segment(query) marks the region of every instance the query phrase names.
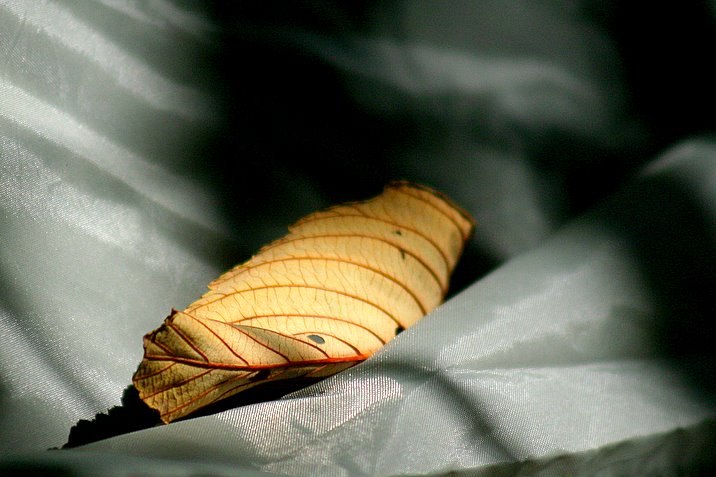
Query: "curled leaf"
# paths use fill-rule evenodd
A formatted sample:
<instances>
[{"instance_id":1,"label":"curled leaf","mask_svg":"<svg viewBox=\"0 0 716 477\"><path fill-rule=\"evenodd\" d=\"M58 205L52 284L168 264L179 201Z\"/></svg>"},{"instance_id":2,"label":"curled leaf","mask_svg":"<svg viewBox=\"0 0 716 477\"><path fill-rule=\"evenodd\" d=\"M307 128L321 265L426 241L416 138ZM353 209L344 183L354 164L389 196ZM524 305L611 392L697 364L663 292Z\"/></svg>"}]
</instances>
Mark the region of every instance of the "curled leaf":
<instances>
[{"instance_id":1,"label":"curled leaf","mask_svg":"<svg viewBox=\"0 0 716 477\"><path fill-rule=\"evenodd\" d=\"M289 228L289 234L265 247L251 259L227 272L209 284L209 291L183 311L173 310L162 326L144 337L144 358L132 379L141 399L160 412L162 420L168 423L207 405L264 382L301 377L324 377L348 368L367 358L403 329L410 326L441 303L447 290L450 275L474 226L471 217L441 194L426 187L405 182L396 182L388 185L382 194L370 200L336 206L307 216Z\"/></svg>"}]
</instances>

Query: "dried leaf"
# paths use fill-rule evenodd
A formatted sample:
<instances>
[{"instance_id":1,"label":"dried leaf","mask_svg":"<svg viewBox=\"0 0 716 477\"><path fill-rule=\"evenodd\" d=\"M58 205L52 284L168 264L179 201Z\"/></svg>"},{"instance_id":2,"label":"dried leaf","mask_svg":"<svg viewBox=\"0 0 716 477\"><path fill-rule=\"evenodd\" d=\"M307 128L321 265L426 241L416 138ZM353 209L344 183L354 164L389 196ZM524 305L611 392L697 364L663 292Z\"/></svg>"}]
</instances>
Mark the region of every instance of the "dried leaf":
<instances>
[{"instance_id":1,"label":"dried leaf","mask_svg":"<svg viewBox=\"0 0 716 477\"><path fill-rule=\"evenodd\" d=\"M144 358L132 380L143 400L161 413L162 420L168 423L207 405L264 382L287 378L328 376L350 367L367 358L403 329L408 327L441 303L448 287L449 277L474 226L470 216L433 189L405 182L396 182L388 185L382 194L371 200L336 206L307 216L289 228L289 234L265 247L251 259L227 272L209 284L209 291L183 311L173 310L162 326L144 337Z\"/></svg>"}]
</instances>

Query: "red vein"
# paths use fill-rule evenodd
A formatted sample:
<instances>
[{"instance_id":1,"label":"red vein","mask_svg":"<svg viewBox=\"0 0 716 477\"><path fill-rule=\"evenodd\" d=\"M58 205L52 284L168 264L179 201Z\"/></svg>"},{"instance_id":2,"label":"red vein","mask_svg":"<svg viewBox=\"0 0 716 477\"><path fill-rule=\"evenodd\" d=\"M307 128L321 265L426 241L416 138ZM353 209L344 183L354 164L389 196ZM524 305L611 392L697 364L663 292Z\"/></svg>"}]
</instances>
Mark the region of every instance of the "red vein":
<instances>
[{"instance_id":1,"label":"red vein","mask_svg":"<svg viewBox=\"0 0 716 477\"><path fill-rule=\"evenodd\" d=\"M359 214L366 217L369 215L358 206L360 205L364 205L368 202L364 202L362 203L356 203L346 204L346 207L348 207L355 211Z\"/></svg>"},{"instance_id":2,"label":"red vein","mask_svg":"<svg viewBox=\"0 0 716 477\"><path fill-rule=\"evenodd\" d=\"M311 217L313 216L306 217L303 221L299 221L294 227L298 225L304 226L308 223L338 218L355 217L385 223L398 228L412 232L426 240L429 243L436 249L444 261L449 276L450 266L449 261L444 251L428 236L416 229L396 222L392 220L377 217L354 214L342 214L344 215L328 216L325 217L321 216Z\"/></svg>"},{"instance_id":3,"label":"red vein","mask_svg":"<svg viewBox=\"0 0 716 477\"><path fill-rule=\"evenodd\" d=\"M231 322L227 322L225 323L235 324L258 318L285 317L289 318L292 317L316 318L323 319L327 319L333 321L338 321L355 326L368 332L378 339L383 345L387 343L370 328L348 320L336 317L323 315L309 314L266 314L262 315L255 315L247 317Z\"/></svg>"},{"instance_id":4,"label":"red vein","mask_svg":"<svg viewBox=\"0 0 716 477\"><path fill-rule=\"evenodd\" d=\"M160 342L155 340L156 333L154 334L153 334L149 343L155 345L167 353L167 355L171 355L170 356L174 355L174 351L164 345ZM145 350L146 352L146 348L145 346Z\"/></svg>"},{"instance_id":5,"label":"red vein","mask_svg":"<svg viewBox=\"0 0 716 477\"><path fill-rule=\"evenodd\" d=\"M166 322L166 326L171 329L184 341L198 354L204 358L204 360L208 361L208 358L201 349L196 346L188 337L170 322Z\"/></svg>"},{"instance_id":6,"label":"red vein","mask_svg":"<svg viewBox=\"0 0 716 477\"><path fill-rule=\"evenodd\" d=\"M345 344L351 348L356 354L361 354L361 351L349 342L338 337L332 334L321 331L304 331L293 336L304 335L308 335L312 334L331 337Z\"/></svg>"},{"instance_id":7,"label":"red vein","mask_svg":"<svg viewBox=\"0 0 716 477\"><path fill-rule=\"evenodd\" d=\"M232 328L236 330L270 351L280 356L288 363L292 362L289 357L278 351L272 348L268 345L258 340L258 339L247 332L237 327ZM267 331L269 330L262 329L263 331ZM260 329L262 328L258 328L256 329Z\"/></svg>"},{"instance_id":8,"label":"red vein","mask_svg":"<svg viewBox=\"0 0 716 477\"><path fill-rule=\"evenodd\" d=\"M408 193L405 189L401 188L395 188L391 189L405 196L410 197L423 203L427 205L438 212L443 216L447 218L458 230L464 241L466 238L460 225L455 219L454 217L450 215L445 211L428 200L422 197Z\"/></svg>"},{"instance_id":9,"label":"red vein","mask_svg":"<svg viewBox=\"0 0 716 477\"><path fill-rule=\"evenodd\" d=\"M201 373L197 374L178 383L172 383L170 386L156 390L153 393L143 396L142 399L147 399L161 393L165 392L174 388L183 386L188 383L200 378L220 368L214 368L212 367ZM180 359L175 359L176 363L189 364L184 362ZM200 362L199 360L195 362Z\"/></svg>"},{"instance_id":10,"label":"red vein","mask_svg":"<svg viewBox=\"0 0 716 477\"><path fill-rule=\"evenodd\" d=\"M381 311L397 324L400 325L400 322L390 313L379 305L361 297L344 292L320 287L304 285L285 284L287 285L269 285L247 289L233 291L203 304L193 309L198 309L209 305L217 301L222 300L227 297L247 292L253 292L264 289L281 288L302 288L319 290L329 293L333 293L351 298L365 303Z\"/></svg>"},{"instance_id":11,"label":"red vein","mask_svg":"<svg viewBox=\"0 0 716 477\"><path fill-rule=\"evenodd\" d=\"M298 339L293 336L272 330L267 329L248 325L237 325L239 326L243 326L248 328L252 328L266 332L273 333L282 337L294 340L314 348L326 356L327 359L330 356L322 349L318 346L314 344L306 342L302 340ZM266 345L269 349L274 350L267 345ZM236 328L236 326L233 327Z\"/></svg>"},{"instance_id":12,"label":"red vein","mask_svg":"<svg viewBox=\"0 0 716 477\"><path fill-rule=\"evenodd\" d=\"M327 364L329 365L320 366L306 374L303 376L305 377L313 375L321 371L330 366L331 366L331 364ZM338 372L344 371L356 365L358 363L356 362L357 363L352 363L350 366L343 368L338 371L334 371L334 374Z\"/></svg>"},{"instance_id":13,"label":"red vein","mask_svg":"<svg viewBox=\"0 0 716 477\"><path fill-rule=\"evenodd\" d=\"M242 383L229 389L225 391L217 397L212 399L211 403L216 402L224 398L228 394L233 394L233 392L239 388L253 386L265 383L269 381L272 381L285 374L289 369L285 369L278 373L273 376L269 376L264 380ZM223 382L222 385L226 384L246 376L247 375L242 375L230 379Z\"/></svg>"},{"instance_id":14,"label":"red vein","mask_svg":"<svg viewBox=\"0 0 716 477\"><path fill-rule=\"evenodd\" d=\"M222 338L213 330L201 320L188 313L184 312L185 315L191 318L203 326L219 340L234 356L248 364L249 362L241 356L235 352L235 350ZM224 323L217 320L213 320L222 323Z\"/></svg>"},{"instance_id":15,"label":"red vein","mask_svg":"<svg viewBox=\"0 0 716 477\"><path fill-rule=\"evenodd\" d=\"M193 359L174 356L170 357L162 356L145 355L144 359L152 361L174 361L178 363L211 370L225 370L248 371L266 369L275 369L287 367L316 365L358 361L362 361L368 358L371 354L361 354L361 355L342 357L336 357L296 361L290 361L286 363L259 364L253 365L238 365L223 363L206 362Z\"/></svg>"},{"instance_id":16,"label":"red vein","mask_svg":"<svg viewBox=\"0 0 716 477\"><path fill-rule=\"evenodd\" d=\"M321 371L331 365L322 365L324 366L319 366L312 370L303 376L311 376L311 375L320 371Z\"/></svg>"},{"instance_id":17,"label":"red vein","mask_svg":"<svg viewBox=\"0 0 716 477\"><path fill-rule=\"evenodd\" d=\"M277 240L261 249L261 253L268 250L276 248L291 243L304 241L308 239L331 238L357 238L375 240L385 243L399 251L402 250L405 254L414 258L419 264L423 266L437 283L440 288L443 295L447 292L446 287L439 278L436 271L431 267L421 258L416 254L408 250L404 249L399 245L388 240L382 237L361 234L348 233L344 234L329 234L301 235L294 238ZM234 274L220 281L216 280L213 283L222 283L233 278L242 272L246 267L241 265Z\"/></svg>"},{"instance_id":18,"label":"red vein","mask_svg":"<svg viewBox=\"0 0 716 477\"><path fill-rule=\"evenodd\" d=\"M192 398L173 408L168 410L160 415L165 416L175 413L180 410L203 398L220 387L234 380L244 378L248 375L243 374L218 383L212 385L208 387L205 391L200 394L196 395ZM253 383L243 383L240 385L235 387L234 389L252 384ZM211 403L216 401L219 399L215 399L209 402Z\"/></svg>"},{"instance_id":19,"label":"red vein","mask_svg":"<svg viewBox=\"0 0 716 477\"><path fill-rule=\"evenodd\" d=\"M176 362L173 362L157 371L144 375L138 377L136 376L133 377L133 381L141 381L152 377L160 374L177 364Z\"/></svg>"},{"instance_id":20,"label":"red vein","mask_svg":"<svg viewBox=\"0 0 716 477\"><path fill-rule=\"evenodd\" d=\"M286 373L289 370L282 370L282 371L261 381L249 382L244 382L225 391L218 396L212 399L207 405L218 401L224 398L228 394L235 394L234 391L242 387L250 387L272 381ZM248 375L240 375L226 380L211 386L207 391L185 403L168 411L164 415L173 413L187 406L217 389L218 388L238 379L246 378Z\"/></svg>"},{"instance_id":21,"label":"red vein","mask_svg":"<svg viewBox=\"0 0 716 477\"><path fill-rule=\"evenodd\" d=\"M419 307L424 316L427 312L426 308L420 300L408 286L396 278L375 268L347 259L327 257L319 257L304 256L300 257L288 257L260 262L244 268L233 277L235 278L249 271L262 266L291 261L299 261L303 260L312 261L322 261L342 263L355 266L370 271L383 277L394 283L407 292Z\"/></svg>"}]
</instances>

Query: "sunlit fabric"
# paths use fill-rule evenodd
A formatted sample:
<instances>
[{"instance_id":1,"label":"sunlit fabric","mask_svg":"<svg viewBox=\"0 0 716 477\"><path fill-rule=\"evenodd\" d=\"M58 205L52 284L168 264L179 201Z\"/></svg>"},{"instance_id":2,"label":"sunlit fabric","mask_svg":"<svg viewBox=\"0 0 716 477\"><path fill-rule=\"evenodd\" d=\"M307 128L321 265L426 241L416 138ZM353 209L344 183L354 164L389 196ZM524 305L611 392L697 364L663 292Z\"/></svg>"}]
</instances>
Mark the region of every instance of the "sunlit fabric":
<instances>
[{"instance_id":1,"label":"sunlit fabric","mask_svg":"<svg viewBox=\"0 0 716 477\"><path fill-rule=\"evenodd\" d=\"M713 137L714 74L707 71L716 37L716 12L707 5L654 7L652 20L610 2L377 2L359 7L319 2L296 2L280 10L247 3L235 6L161 0L96 2L0 0L0 475L25 475L28 471L75 475L557 475L675 475L716 469L716 387L713 330L716 253L716 141ZM299 217L332 203L369 198L394 178L422 182L442 190L476 217L478 226L458 266L448 301L362 364L288 396L60 450L74 425L118 405L142 357L142 336L199 297L218 274L249 257ZM682 34L664 35L672 21Z\"/></svg>"}]
</instances>

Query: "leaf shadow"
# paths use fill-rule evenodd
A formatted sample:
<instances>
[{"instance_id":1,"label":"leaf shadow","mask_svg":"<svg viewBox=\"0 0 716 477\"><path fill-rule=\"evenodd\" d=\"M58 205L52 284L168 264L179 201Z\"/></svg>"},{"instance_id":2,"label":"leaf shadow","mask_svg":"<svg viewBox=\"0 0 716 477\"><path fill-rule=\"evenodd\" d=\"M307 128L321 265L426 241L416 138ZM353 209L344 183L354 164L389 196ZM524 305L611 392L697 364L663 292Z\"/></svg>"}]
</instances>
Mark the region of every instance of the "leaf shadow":
<instances>
[{"instance_id":1,"label":"leaf shadow","mask_svg":"<svg viewBox=\"0 0 716 477\"><path fill-rule=\"evenodd\" d=\"M132 384L124 390L120 406L115 406L105 412L96 414L95 418L91 420L80 420L71 428L67 441L61 449L73 448L113 437L162 425L159 412L151 408L140 399L138 391ZM270 382L252 388L207 406L177 421L182 421L215 414L233 408L275 400L321 380L301 378L289 380Z\"/></svg>"}]
</instances>

